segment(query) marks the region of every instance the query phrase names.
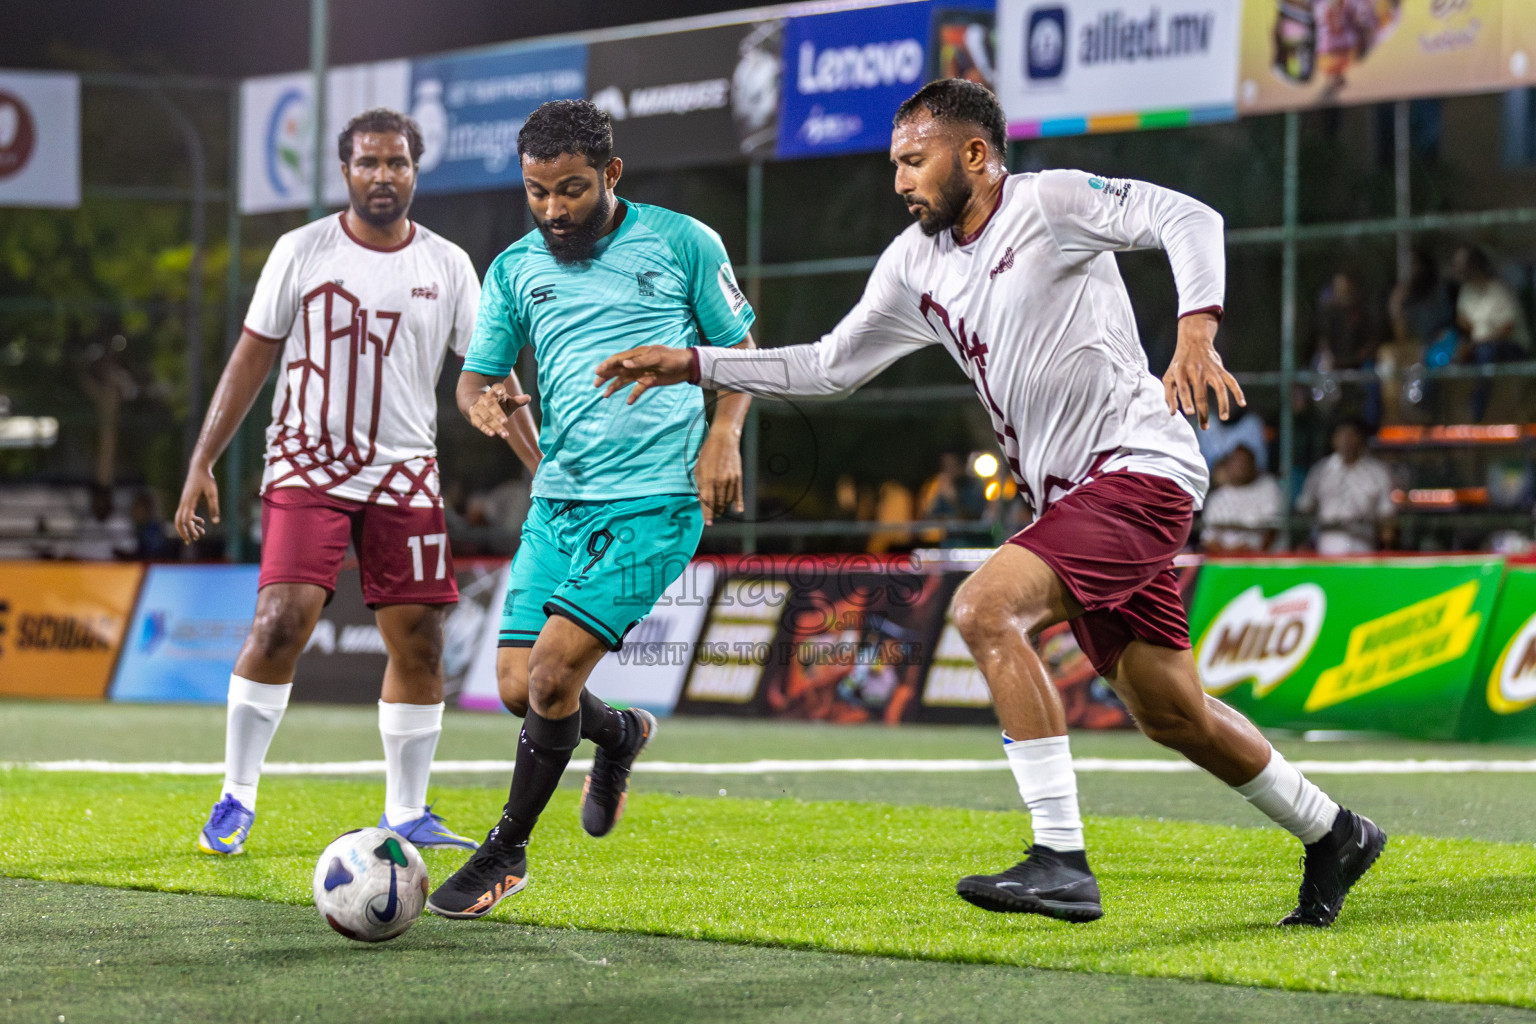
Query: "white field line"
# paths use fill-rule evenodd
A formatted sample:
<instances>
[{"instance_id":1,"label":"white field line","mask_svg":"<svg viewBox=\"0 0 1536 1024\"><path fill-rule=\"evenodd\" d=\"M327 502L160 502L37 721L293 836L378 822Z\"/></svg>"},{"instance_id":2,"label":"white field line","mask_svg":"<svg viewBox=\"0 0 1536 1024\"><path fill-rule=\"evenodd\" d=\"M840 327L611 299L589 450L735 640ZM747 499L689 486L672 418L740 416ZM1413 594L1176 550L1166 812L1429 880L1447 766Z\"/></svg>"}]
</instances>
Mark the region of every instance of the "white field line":
<instances>
[{"instance_id":1,"label":"white field line","mask_svg":"<svg viewBox=\"0 0 1536 1024\"><path fill-rule=\"evenodd\" d=\"M690 762L642 761L633 766L636 773L704 775L763 775L781 773L961 773L1003 771L1009 767L1006 759L857 759L791 760L766 759L742 762ZM1291 762L1306 774L1364 775L1499 773L1536 773L1536 760L1424 760L1300 760ZM0 769L54 772L221 776L225 768L221 762L114 762L98 760L63 760L30 762L0 762ZM339 762L278 762L265 765L263 774L302 776L381 775L386 768L382 760ZM1073 760L1077 772L1174 773L1199 771L1193 764L1179 759L1117 759L1084 757ZM511 760L438 760L433 766L436 773L510 775L515 765ZM571 760L568 771L585 772L591 768L591 760Z\"/></svg>"}]
</instances>

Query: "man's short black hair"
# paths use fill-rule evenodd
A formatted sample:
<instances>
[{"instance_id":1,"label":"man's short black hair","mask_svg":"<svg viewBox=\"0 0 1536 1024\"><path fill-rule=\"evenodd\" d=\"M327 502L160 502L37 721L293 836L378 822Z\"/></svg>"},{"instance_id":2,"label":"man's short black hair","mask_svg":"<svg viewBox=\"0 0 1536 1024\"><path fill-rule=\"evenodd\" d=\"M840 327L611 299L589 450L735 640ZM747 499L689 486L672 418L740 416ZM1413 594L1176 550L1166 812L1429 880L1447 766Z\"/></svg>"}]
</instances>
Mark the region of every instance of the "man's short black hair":
<instances>
[{"instance_id":1,"label":"man's short black hair","mask_svg":"<svg viewBox=\"0 0 1536 1024\"><path fill-rule=\"evenodd\" d=\"M376 108L364 112L352 118L338 136L338 153L343 163L349 163L353 150L354 133L387 134L401 134L406 137L412 164L418 164L423 153L424 145L420 129L414 120L402 113L388 108Z\"/></svg>"},{"instance_id":2,"label":"man's short black hair","mask_svg":"<svg viewBox=\"0 0 1536 1024\"><path fill-rule=\"evenodd\" d=\"M964 79L950 78L931 82L901 104L893 118L893 125L899 126L921 111L927 111L936 121L947 122L966 129L977 129L999 159L1006 161L1006 118L997 97L984 86Z\"/></svg>"},{"instance_id":3,"label":"man's short black hair","mask_svg":"<svg viewBox=\"0 0 1536 1024\"><path fill-rule=\"evenodd\" d=\"M582 157L593 167L602 170L607 166L613 155L612 121L608 114L586 99L563 99L545 102L529 115L518 134L518 150L520 158L525 156L537 161L548 161L570 154Z\"/></svg>"}]
</instances>

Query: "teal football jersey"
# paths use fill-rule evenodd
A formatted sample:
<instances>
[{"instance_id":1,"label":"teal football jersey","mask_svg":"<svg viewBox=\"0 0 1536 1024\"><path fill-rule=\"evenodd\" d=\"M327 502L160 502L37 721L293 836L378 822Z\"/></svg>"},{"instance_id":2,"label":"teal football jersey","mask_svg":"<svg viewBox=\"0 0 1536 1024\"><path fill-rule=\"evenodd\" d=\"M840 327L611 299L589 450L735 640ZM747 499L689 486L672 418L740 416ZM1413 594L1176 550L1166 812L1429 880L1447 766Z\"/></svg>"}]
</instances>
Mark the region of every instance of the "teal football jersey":
<instances>
[{"instance_id":1,"label":"teal football jersey","mask_svg":"<svg viewBox=\"0 0 1536 1024\"><path fill-rule=\"evenodd\" d=\"M502 253L489 268L464 369L496 378L508 375L522 346L532 344L537 362L543 460L532 486L533 496L556 499L603 500L695 492L693 465L708 428L700 389L692 387L658 387L627 406L624 391L607 400L593 384L595 367L606 357L636 346L656 344L682 348L699 343L729 347L743 342L756 316L737 284L719 235L699 221L663 208L620 200L627 209L619 227L599 241L593 259L573 265L556 262L536 228Z\"/></svg>"}]
</instances>

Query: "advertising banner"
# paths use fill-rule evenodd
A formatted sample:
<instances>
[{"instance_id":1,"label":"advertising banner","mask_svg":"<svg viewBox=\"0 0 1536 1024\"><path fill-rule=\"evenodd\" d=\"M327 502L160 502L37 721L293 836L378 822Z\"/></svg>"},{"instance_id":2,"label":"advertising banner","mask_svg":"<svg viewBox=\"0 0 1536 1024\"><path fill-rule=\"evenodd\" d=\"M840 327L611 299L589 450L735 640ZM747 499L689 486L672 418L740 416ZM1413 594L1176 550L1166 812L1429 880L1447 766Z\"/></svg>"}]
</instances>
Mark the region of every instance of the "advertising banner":
<instances>
[{"instance_id":1,"label":"advertising banner","mask_svg":"<svg viewBox=\"0 0 1536 1024\"><path fill-rule=\"evenodd\" d=\"M590 46L586 78L591 100L613 117L615 151L633 170L727 163L773 155L778 123L782 21L767 21L594 43Z\"/></svg>"},{"instance_id":2,"label":"advertising banner","mask_svg":"<svg viewBox=\"0 0 1536 1024\"><path fill-rule=\"evenodd\" d=\"M248 214L307 208L311 202L313 174L312 79L308 73L298 72L243 80L241 84L240 212ZM348 202L334 140L353 116L375 107L387 107L403 111L407 106L410 64L399 60L333 68L327 73L324 131L323 199L336 207Z\"/></svg>"},{"instance_id":3,"label":"advertising banner","mask_svg":"<svg viewBox=\"0 0 1536 1024\"><path fill-rule=\"evenodd\" d=\"M143 573L141 565L108 563L0 562L0 695L18 697L84 699L103 698L124 638Z\"/></svg>"},{"instance_id":4,"label":"advertising banner","mask_svg":"<svg viewBox=\"0 0 1536 1024\"><path fill-rule=\"evenodd\" d=\"M660 715L672 713L702 629L716 577L716 566L706 559L691 562L688 568L664 592L652 610L629 631L620 650L606 654L596 665L586 684L595 694L616 705L642 707ZM458 700L460 706L483 710L501 710L495 667L496 646L506 574L504 570L483 620L482 647L464 681ZM461 593L466 593L461 573Z\"/></svg>"},{"instance_id":5,"label":"advertising banner","mask_svg":"<svg viewBox=\"0 0 1536 1024\"><path fill-rule=\"evenodd\" d=\"M516 137L529 113L548 100L586 96L587 47L583 45L511 46L497 51L445 55L413 61L410 74L410 113L422 130L425 147L419 171L418 191L422 194L450 193L507 188L521 183Z\"/></svg>"},{"instance_id":6,"label":"advertising banner","mask_svg":"<svg viewBox=\"0 0 1536 1024\"><path fill-rule=\"evenodd\" d=\"M1528 49L1536 22L1536 5L1523 0L1244 0L1239 111L1243 115L1304 108L1330 103L1353 104L1460 93L1502 91L1536 81Z\"/></svg>"},{"instance_id":7,"label":"advertising banner","mask_svg":"<svg viewBox=\"0 0 1536 1024\"><path fill-rule=\"evenodd\" d=\"M1493 741L1536 740L1536 567L1511 565L1506 575L1469 696L1461 731L1462 738Z\"/></svg>"},{"instance_id":8,"label":"advertising banner","mask_svg":"<svg viewBox=\"0 0 1536 1024\"><path fill-rule=\"evenodd\" d=\"M0 207L79 207L81 198L80 93L79 77L72 74L0 70Z\"/></svg>"},{"instance_id":9,"label":"advertising banner","mask_svg":"<svg viewBox=\"0 0 1536 1024\"><path fill-rule=\"evenodd\" d=\"M148 569L109 694L114 701L225 703L229 679L255 613L259 569L257 565L153 565Z\"/></svg>"},{"instance_id":10,"label":"advertising banner","mask_svg":"<svg viewBox=\"0 0 1536 1024\"><path fill-rule=\"evenodd\" d=\"M1231 119L1235 116L1238 44L1243 0L1177 0L1171 5L1161 0L998 0L998 94L1008 119L1010 139L1177 126Z\"/></svg>"},{"instance_id":11,"label":"advertising banner","mask_svg":"<svg viewBox=\"0 0 1536 1024\"><path fill-rule=\"evenodd\" d=\"M978 79L991 70L991 54L986 50L991 18L990 4L902 3L792 18L785 25L783 41L783 89L776 150L779 157L790 158L885 150L890 146L891 119L899 105L926 82L931 71L953 70Z\"/></svg>"},{"instance_id":12,"label":"advertising banner","mask_svg":"<svg viewBox=\"0 0 1536 1024\"><path fill-rule=\"evenodd\" d=\"M1336 562L1294 560L1211 561L1202 568L1190 619L1195 657L1205 689L1238 708L1260 725L1297 729L1349 729L1390 732L1421 738L1453 738L1475 672L1501 580L1503 562L1483 557Z\"/></svg>"}]
</instances>

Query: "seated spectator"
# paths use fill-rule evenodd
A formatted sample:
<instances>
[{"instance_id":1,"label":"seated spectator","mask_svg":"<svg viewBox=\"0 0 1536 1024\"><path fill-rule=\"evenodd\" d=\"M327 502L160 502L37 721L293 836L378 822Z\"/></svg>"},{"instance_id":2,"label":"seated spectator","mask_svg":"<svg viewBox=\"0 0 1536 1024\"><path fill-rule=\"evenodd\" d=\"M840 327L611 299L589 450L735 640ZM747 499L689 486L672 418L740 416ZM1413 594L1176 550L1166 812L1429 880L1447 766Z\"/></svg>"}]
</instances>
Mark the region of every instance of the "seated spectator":
<instances>
[{"instance_id":1,"label":"seated spectator","mask_svg":"<svg viewBox=\"0 0 1536 1024\"><path fill-rule=\"evenodd\" d=\"M149 491L141 491L134 496L131 508L131 516L134 532L136 548L132 555L136 560L151 561L169 560L175 558L175 548L167 532L164 520L158 515L154 497Z\"/></svg>"},{"instance_id":2,"label":"seated spectator","mask_svg":"<svg viewBox=\"0 0 1536 1024\"><path fill-rule=\"evenodd\" d=\"M979 520L986 510L985 496L979 480L967 470L963 456L953 452L941 453L938 472L924 483L919 493L917 518L922 520L941 519L956 519ZM921 538L924 543L948 546L950 541L944 529L925 531Z\"/></svg>"},{"instance_id":3,"label":"seated spectator","mask_svg":"<svg viewBox=\"0 0 1536 1024\"><path fill-rule=\"evenodd\" d=\"M1220 462L1218 476L1221 483L1207 497L1202 514L1201 545L1205 551L1216 553L1260 553L1272 550L1279 533L1278 522L1284 511L1284 496L1280 486L1271 474L1260 474L1256 454L1247 444L1239 444Z\"/></svg>"},{"instance_id":4,"label":"seated spectator","mask_svg":"<svg viewBox=\"0 0 1536 1024\"><path fill-rule=\"evenodd\" d=\"M1379 341L1373 316L1353 273L1343 269L1334 274L1330 283L1318 297L1315 368L1322 371L1368 368L1374 359Z\"/></svg>"},{"instance_id":5,"label":"seated spectator","mask_svg":"<svg viewBox=\"0 0 1536 1024\"><path fill-rule=\"evenodd\" d=\"M1384 463L1366 454L1367 430L1359 421L1345 421L1336 427L1332 435L1333 453L1316 464L1308 474L1296 507L1297 512L1316 516L1315 548L1322 555L1365 554L1391 544L1395 530L1395 511L1390 474Z\"/></svg>"},{"instance_id":6,"label":"seated spectator","mask_svg":"<svg viewBox=\"0 0 1536 1024\"><path fill-rule=\"evenodd\" d=\"M1432 346L1444 345L1449 337L1453 351L1455 334L1455 303L1447 282L1441 277L1437 263L1429 251L1417 250L1412 255L1409 275L1395 286L1388 300L1389 340L1378 350L1377 371L1383 382L1383 422L1402 422L1403 400L1402 375L1408 368L1424 364L1430 356ZM1418 388L1406 398L1410 404L1421 404L1428 396L1421 382Z\"/></svg>"},{"instance_id":7,"label":"seated spectator","mask_svg":"<svg viewBox=\"0 0 1536 1024\"><path fill-rule=\"evenodd\" d=\"M1509 285L1494 275L1492 261L1484 249L1474 245L1463 245L1455 254L1451 276L1461 284L1456 306L1456 323L1468 341L1459 355L1460 361L1484 365L1527 358L1531 345L1531 337L1518 297ZM1492 387L1492 379L1480 378L1474 388L1471 400L1471 419L1479 423L1485 415Z\"/></svg>"},{"instance_id":8,"label":"seated spectator","mask_svg":"<svg viewBox=\"0 0 1536 1024\"><path fill-rule=\"evenodd\" d=\"M1257 471L1262 474L1268 471L1266 432L1264 421L1258 413L1250 410L1243 415L1230 421L1224 421L1212 416L1206 429L1196 429L1196 435L1201 453L1213 473L1234 450L1241 446L1246 446L1255 460ZM1213 479L1213 484L1220 482Z\"/></svg>"}]
</instances>

